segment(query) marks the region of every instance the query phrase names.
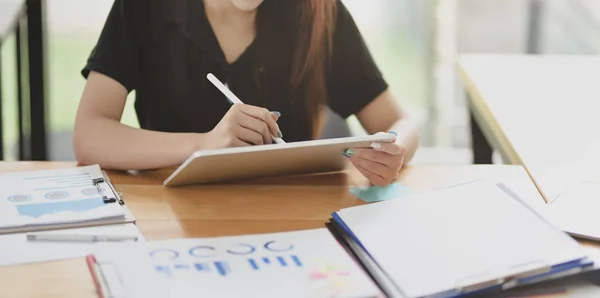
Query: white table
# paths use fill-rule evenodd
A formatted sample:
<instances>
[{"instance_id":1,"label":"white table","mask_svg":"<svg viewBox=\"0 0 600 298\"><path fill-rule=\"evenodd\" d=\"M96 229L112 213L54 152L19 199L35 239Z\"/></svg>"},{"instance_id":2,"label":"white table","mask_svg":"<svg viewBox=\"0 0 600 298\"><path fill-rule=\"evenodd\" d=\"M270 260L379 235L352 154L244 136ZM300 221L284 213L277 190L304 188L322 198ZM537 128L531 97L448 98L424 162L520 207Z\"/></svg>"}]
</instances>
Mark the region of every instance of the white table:
<instances>
[{"instance_id":1,"label":"white table","mask_svg":"<svg viewBox=\"0 0 600 298\"><path fill-rule=\"evenodd\" d=\"M547 200L551 200L560 194L571 179L600 180L600 105L600 56L540 56L518 55L466 55L461 57L459 65L462 78L469 96L469 106L479 128L484 136L494 149L498 150L508 163L524 166L543 193Z\"/></svg>"}]
</instances>

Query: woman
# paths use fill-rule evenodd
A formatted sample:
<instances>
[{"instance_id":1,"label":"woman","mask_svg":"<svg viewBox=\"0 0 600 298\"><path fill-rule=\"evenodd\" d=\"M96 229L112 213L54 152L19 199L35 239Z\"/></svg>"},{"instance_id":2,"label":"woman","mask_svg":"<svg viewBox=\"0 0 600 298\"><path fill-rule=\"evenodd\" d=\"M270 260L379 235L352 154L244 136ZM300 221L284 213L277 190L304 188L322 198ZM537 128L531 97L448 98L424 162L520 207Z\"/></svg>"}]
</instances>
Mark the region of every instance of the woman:
<instances>
[{"instance_id":1,"label":"woman","mask_svg":"<svg viewBox=\"0 0 600 298\"><path fill-rule=\"evenodd\" d=\"M343 153L374 185L387 185L396 177L404 162L410 159L419 145L415 127L393 96L371 56L350 14L340 0L116 0L98 42L82 72L87 82L77 114L74 136L74 148L78 161L85 164L97 163L107 169L147 169L179 165L195 150L266 144L273 142L270 135L283 135L286 142L315 139L319 134L326 105L344 118L354 114L369 133L392 131L397 134L397 142L390 144L374 144L370 149L350 149ZM135 106L141 129L132 128L120 123L127 95L136 90ZM212 73L227 85L246 105L231 105L206 78L207 73Z\"/></svg>"}]
</instances>

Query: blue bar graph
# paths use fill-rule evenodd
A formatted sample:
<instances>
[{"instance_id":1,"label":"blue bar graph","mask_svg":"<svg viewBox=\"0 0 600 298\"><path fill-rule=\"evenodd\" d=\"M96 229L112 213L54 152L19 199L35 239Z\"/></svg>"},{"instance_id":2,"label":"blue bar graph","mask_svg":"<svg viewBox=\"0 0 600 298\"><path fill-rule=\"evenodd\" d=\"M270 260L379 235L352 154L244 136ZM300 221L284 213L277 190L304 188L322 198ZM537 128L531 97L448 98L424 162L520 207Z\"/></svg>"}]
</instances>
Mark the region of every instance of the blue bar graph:
<instances>
[{"instance_id":1,"label":"blue bar graph","mask_svg":"<svg viewBox=\"0 0 600 298\"><path fill-rule=\"evenodd\" d=\"M171 277L171 272L168 266L156 266L155 268L158 273L160 273L164 274L168 277Z\"/></svg>"},{"instance_id":2,"label":"blue bar graph","mask_svg":"<svg viewBox=\"0 0 600 298\"><path fill-rule=\"evenodd\" d=\"M298 267L302 267L303 266L301 261L300 260L296 255L292 255L292 257L291 257L294 262Z\"/></svg>"},{"instance_id":3,"label":"blue bar graph","mask_svg":"<svg viewBox=\"0 0 600 298\"><path fill-rule=\"evenodd\" d=\"M216 268L220 275L225 276L230 272L231 272L231 270L228 264L224 262L216 261L218 262L214 262L214 264Z\"/></svg>"},{"instance_id":4,"label":"blue bar graph","mask_svg":"<svg viewBox=\"0 0 600 298\"><path fill-rule=\"evenodd\" d=\"M190 268L190 266L186 264L177 264L173 266L175 267L174 268L178 270L189 270Z\"/></svg>"},{"instance_id":5,"label":"blue bar graph","mask_svg":"<svg viewBox=\"0 0 600 298\"><path fill-rule=\"evenodd\" d=\"M281 265L281 266L286 267L287 265L287 264L283 257L279 256L278 258L277 256L277 259Z\"/></svg>"},{"instance_id":6,"label":"blue bar graph","mask_svg":"<svg viewBox=\"0 0 600 298\"><path fill-rule=\"evenodd\" d=\"M259 268L256 262L253 258L249 258L248 260L251 267L255 270L259 270ZM263 258L263 260L265 259L267 258Z\"/></svg>"},{"instance_id":7,"label":"blue bar graph","mask_svg":"<svg viewBox=\"0 0 600 298\"><path fill-rule=\"evenodd\" d=\"M208 265L209 264L203 263L195 263L194 265L197 271L201 272L202 271L210 271L210 269Z\"/></svg>"},{"instance_id":8,"label":"blue bar graph","mask_svg":"<svg viewBox=\"0 0 600 298\"><path fill-rule=\"evenodd\" d=\"M303 264L297 255L292 255L290 256L284 256L270 257L272 258L267 257L263 257L259 259L248 258L248 262L253 270L259 270L265 265L270 265L270 267L276 266L280 268L287 268L291 266L296 265L296 267L303 267ZM261 266L259 266L259 261L257 260L261 260Z\"/></svg>"},{"instance_id":9,"label":"blue bar graph","mask_svg":"<svg viewBox=\"0 0 600 298\"><path fill-rule=\"evenodd\" d=\"M159 273L163 274L168 277L171 277L174 273L187 271L192 272L211 272L211 266L207 263L192 263L190 264L175 264L171 266L166 265L162 266L155 266L155 270ZM217 261L213 263L218 274L222 276L226 276L232 271L228 263L223 261ZM258 269L258 267L255 268Z\"/></svg>"}]
</instances>

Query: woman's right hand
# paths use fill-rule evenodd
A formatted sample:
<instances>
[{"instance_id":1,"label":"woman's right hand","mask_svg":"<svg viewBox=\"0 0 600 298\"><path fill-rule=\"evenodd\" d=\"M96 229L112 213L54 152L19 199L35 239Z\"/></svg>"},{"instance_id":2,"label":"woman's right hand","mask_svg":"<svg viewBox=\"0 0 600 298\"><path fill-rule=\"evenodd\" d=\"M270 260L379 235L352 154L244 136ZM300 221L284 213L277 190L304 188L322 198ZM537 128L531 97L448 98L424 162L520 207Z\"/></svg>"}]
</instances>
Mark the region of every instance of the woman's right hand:
<instances>
[{"instance_id":1,"label":"woman's right hand","mask_svg":"<svg viewBox=\"0 0 600 298\"><path fill-rule=\"evenodd\" d=\"M266 109L254 106L242 104L233 104L229 110L213 130L206 134L207 137L203 140L202 149L215 149L255 145L272 144L272 136L283 137L276 122L280 115L278 112L271 112Z\"/></svg>"}]
</instances>

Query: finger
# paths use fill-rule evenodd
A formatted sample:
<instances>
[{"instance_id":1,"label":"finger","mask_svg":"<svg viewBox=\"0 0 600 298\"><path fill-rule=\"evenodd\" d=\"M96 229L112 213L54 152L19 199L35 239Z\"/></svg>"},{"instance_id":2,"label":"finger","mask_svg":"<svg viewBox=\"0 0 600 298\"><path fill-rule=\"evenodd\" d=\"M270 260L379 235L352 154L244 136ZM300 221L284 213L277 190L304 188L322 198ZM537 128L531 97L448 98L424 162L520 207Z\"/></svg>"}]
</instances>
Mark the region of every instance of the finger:
<instances>
[{"instance_id":1,"label":"finger","mask_svg":"<svg viewBox=\"0 0 600 298\"><path fill-rule=\"evenodd\" d=\"M252 144L246 142L239 139L237 139L233 141L232 146L233 147L241 147L252 146Z\"/></svg>"},{"instance_id":2,"label":"finger","mask_svg":"<svg viewBox=\"0 0 600 298\"><path fill-rule=\"evenodd\" d=\"M282 135L279 129L278 125L272 115L267 109L261 108L254 106L249 105L245 105L241 108L242 112L257 119L260 119L266 123L272 135L282 137Z\"/></svg>"},{"instance_id":3,"label":"finger","mask_svg":"<svg viewBox=\"0 0 600 298\"><path fill-rule=\"evenodd\" d=\"M371 148L372 148L377 151L389 154L390 155L400 155L405 153L406 149L404 145L403 144L391 143L379 143L375 142L371 144Z\"/></svg>"},{"instance_id":4,"label":"finger","mask_svg":"<svg viewBox=\"0 0 600 298\"><path fill-rule=\"evenodd\" d=\"M274 120L277 121L279 121L277 120L281 117L281 113L277 111L272 111L271 114Z\"/></svg>"},{"instance_id":5,"label":"finger","mask_svg":"<svg viewBox=\"0 0 600 298\"><path fill-rule=\"evenodd\" d=\"M391 134L395 136L396 137L399 135L397 134L399 133L395 132L391 131L393 132L387 132L389 133L383 132L379 132L374 135L381 135L379 136ZM394 143L396 140L397 139L394 139Z\"/></svg>"},{"instance_id":6,"label":"finger","mask_svg":"<svg viewBox=\"0 0 600 298\"><path fill-rule=\"evenodd\" d=\"M396 178L399 172L394 168L389 167L376 162L371 161L363 158L353 157L352 162L356 165L358 165L365 169L369 170L369 171L378 175L388 182Z\"/></svg>"},{"instance_id":7,"label":"finger","mask_svg":"<svg viewBox=\"0 0 600 298\"><path fill-rule=\"evenodd\" d=\"M398 157L393 155L390 155L386 153L367 148L359 148L350 150L346 151L350 153L350 158L360 158L368 160L374 162L378 163L384 166L394 166Z\"/></svg>"},{"instance_id":8,"label":"finger","mask_svg":"<svg viewBox=\"0 0 600 298\"><path fill-rule=\"evenodd\" d=\"M378 151L373 149L360 148L352 150L355 151L348 157L353 158L362 158L382 165L386 167L391 171L397 174L402 166L404 159L404 155L391 155L387 153Z\"/></svg>"},{"instance_id":9,"label":"finger","mask_svg":"<svg viewBox=\"0 0 600 298\"><path fill-rule=\"evenodd\" d=\"M254 145L260 145L264 144L264 141L263 136L259 133L251 129L246 128L241 126L238 126L236 130L236 135L238 139L247 143Z\"/></svg>"},{"instance_id":10,"label":"finger","mask_svg":"<svg viewBox=\"0 0 600 298\"><path fill-rule=\"evenodd\" d=\"M261 135L262 139L262 144L272 144L272 137L267 124L259 119L243 114L237 119L237 123L242 127L253 131Z\"/></svg>"},{"instance_id":11,"label":"finger","mask_svg":"<svg viewBox=\"0 0 600 298\"><path fill-rule=\"evenodd\" d=\"M389 184L384 178L377 174L372 172L369 170L365 168L360 165L353 163L354 165L360 173L364 175L373 185L380 186L385 186Z\"/></svg>"}]
</instances>

